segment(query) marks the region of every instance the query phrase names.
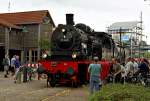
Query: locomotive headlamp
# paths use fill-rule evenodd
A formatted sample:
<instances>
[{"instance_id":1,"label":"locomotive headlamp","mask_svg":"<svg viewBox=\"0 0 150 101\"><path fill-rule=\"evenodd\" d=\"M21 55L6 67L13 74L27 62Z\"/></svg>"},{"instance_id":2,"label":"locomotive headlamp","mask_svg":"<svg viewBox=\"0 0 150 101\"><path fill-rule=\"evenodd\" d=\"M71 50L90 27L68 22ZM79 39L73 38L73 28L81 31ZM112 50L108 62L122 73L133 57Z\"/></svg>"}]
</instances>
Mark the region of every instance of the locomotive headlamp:
<instances>
[{"instance_id":1,"label":"locomotive headlamp","mask_svg":"<svg viewBox=\"0 0 150 101\"><path fill-rule=\"evenodd\" d=\"M73 52L72 57L74 60L77 56L77 54L75 53L74 54Z\"/></svg>"},{"instance_id":2,"label":"locomotive headlamp","mask_svg":"<svg viewBox=\"0 0 150 101\"><path fill-rule=\"evenodd\" d=\"M66 30L64 29L62 29L63 34Z\"/></svg>"},{"instance_id":3,"label":"locomotive headlamp","mask_svg":"<svg viewBox=\"0 0 150 101\"><path fill-rule=\"evenodd\" d=\"M85 43L81 43L81 44L83 48L87 48L87 45Z\"/></svg>"},{"instance_id":4,"label":"locomotive headlamp","mask_svg":"<svg viewBox=\"0 0 150 101\"><path fill-rule=\"evenodd\" d=\"M65 40L66 36L66 35L63 36Z\"/></svg>"},{"instance_id":5,"label":"locomotive headlamp","mask_svg":"<svg viewBox=\"0 0 150 101\"><path fill-rule=\"evenodd\" d=\"M43 53L42 58L46 58L47 56L47 54L44 54Z\"/></svg>"}]
</instances>

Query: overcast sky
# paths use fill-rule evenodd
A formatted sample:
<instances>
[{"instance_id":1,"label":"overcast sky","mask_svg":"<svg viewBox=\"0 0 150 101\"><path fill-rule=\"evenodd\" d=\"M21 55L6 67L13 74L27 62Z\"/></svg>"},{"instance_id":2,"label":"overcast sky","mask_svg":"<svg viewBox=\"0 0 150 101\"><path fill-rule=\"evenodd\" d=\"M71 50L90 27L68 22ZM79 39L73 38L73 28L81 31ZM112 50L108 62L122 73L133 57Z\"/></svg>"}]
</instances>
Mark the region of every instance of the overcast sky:
<instances>
[{"instance_id":1,"label":"overcast sky","mask_svg":"<svg viewBox=\"0 0 150 101\"><path fill-rule=\"evenodd\" d=\"M148 42L150 45L150 1L144 2L144 0L4 0L0 0L0 13L8 12L8 7L9 1L11 1L10 10L10 12L24 11L41 10L49 10L51 15L53 19L55 24L57 25L60 23L65 23L65 14L68 13L74 13L74 19L75 23L84 23L88 25L92 28L97 31L106 31L106 28L111 25L111 24L116 22L133 21L138 21L140 20L140 16L141 10L143 13L143 19L144 23L143 24L144 30L144 34L148 36Z\"/></svg>"}]
</instances>

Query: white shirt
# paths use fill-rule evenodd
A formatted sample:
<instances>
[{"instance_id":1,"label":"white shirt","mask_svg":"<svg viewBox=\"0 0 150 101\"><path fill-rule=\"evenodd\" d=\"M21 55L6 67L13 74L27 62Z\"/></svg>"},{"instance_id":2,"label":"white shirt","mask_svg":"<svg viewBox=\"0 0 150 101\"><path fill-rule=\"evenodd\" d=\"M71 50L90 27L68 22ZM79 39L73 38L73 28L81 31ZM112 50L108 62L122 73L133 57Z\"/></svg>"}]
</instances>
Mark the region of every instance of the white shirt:
<instances>
[{"instance_id":1,"label":"white shirt","mask_svg":"<svg viewBox=\"0 0 150 101\"><path fill-rule=\"evenodd\" d=\"M136 62L133 63L134 69L134 73L138 71L139 67L138 69L138 63Z\"/></svg>"},{"instance_id":2,"label":"white shirt","mask_svg":"<svg viewBox=\"0 0 150 101\"><path fill-rule=\"evenodd\" d=\"M121 67L121 76L124 77L126 76L126 71L124 66L122 64Z\"/></svg>"},{"instance_id":3,"label":"white shirt","mask_svg":"<svg viewBox=\"0 0 150 101\"><path fill-rule=\"evenodd\" d=\"M11 66L15 66L14 65L16 59L13 57L11 60Z\"/></svg>"},{"instance_id":4,"label":"white shirt","mask_svg":"<svg viewBox=\"0 0 150 101\"><path fill-rule=\"evenodd\" d=\"M125 65L126 72L126 76L130 71L133 75L134 71L134 67L133 62L130 61L126 63L128 64Z\"/></svg>"}]
</instances>

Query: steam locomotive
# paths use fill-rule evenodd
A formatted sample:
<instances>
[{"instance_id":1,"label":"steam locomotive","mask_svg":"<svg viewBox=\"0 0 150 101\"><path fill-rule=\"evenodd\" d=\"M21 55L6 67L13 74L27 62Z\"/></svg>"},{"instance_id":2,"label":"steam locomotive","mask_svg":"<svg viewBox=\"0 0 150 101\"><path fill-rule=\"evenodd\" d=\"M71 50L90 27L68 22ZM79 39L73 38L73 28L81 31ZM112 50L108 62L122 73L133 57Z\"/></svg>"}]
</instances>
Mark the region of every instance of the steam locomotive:
<instances>
[{"instance_id":1,"label":"steam locomotive","mask_svg":"<svg viewBox=\"0 0 150 101\"><path fill-rule=\"evenodd\" d=\"M89 81L89 77L88 68L89 64L92 63L92 59L94 56L98 56L101 61L100 62L102 65L101 79L103 79L107 76L109 67L109 60L117 55L116 47L114 42L110 35L108 33L102 32L97 32L92 29L88 26L84 24L80 23L78 24L74 24L73 18L73 14L66 14L66 24L59 24L53 32L50 41L51 39L51 45L50 49L51 49L51 56L45 55L45 59L41 60L39 63L43 65L40 67L43 73L46 73L48 77L47 81L51 84L50 85L54 87L57 84L65 83L69 83L73 86L78 86L79 84L83 84ZM105 62L104 60L105 57Z\"/></svg>"}]
</instances>

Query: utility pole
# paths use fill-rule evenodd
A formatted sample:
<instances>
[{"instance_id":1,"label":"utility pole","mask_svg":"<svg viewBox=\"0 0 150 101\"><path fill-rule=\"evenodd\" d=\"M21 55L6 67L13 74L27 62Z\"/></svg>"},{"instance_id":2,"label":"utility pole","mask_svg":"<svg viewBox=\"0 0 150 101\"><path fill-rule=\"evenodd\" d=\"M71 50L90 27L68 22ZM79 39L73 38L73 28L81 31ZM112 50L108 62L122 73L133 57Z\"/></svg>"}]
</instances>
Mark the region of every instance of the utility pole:
<instances>
[{"instance_id":1,"label":"utility pole","mask_svg":"<svg viewBox=\"0 0 150 101\"><path fill-rule=\"evenodd\" d=\"M11 1L9 0L8 7L8 11L10 14L10 10L11 8L10 7L11 5Z\"/></svg>"},{"instance_id":2,"label":"utility pole","mask_svg":"<svg viewBox=\"0 0 150 101\"><path fill-rule=\"evenodd\" d=\"M131 49L131 54L130 52L131 59L133 56L132 57L133 50L133 43L132 39L133 37L133 33L131 33L130 41Z\"/></svg>"},{"instance_id":3,"label":"utility pole","mask_svg":"<svg viewBox=\"0 0 150 101\"><path fill-rule=\"evenodd\" d=\"M9 35L11 31L11 27L7 27L9 28L5 27L5 55L9 55ZM8 9L8 13L10 10L10 0L9 0Z\"/></svg>"}]
</instances>

